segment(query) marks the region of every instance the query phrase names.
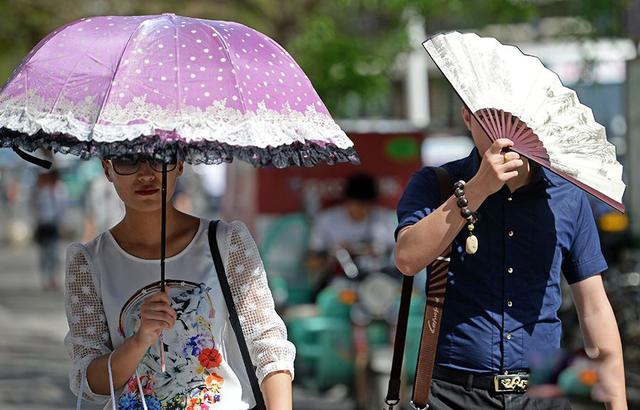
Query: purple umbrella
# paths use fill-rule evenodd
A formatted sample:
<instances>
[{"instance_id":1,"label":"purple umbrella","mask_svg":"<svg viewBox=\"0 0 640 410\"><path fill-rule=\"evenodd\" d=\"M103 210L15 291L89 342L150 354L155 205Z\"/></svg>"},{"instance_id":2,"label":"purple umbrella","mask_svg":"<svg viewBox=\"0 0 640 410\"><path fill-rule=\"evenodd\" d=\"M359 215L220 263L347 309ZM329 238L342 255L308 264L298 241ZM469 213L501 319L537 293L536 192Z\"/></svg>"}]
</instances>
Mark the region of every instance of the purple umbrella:
<instances>
[{"instance_id":1,"label":"purple umbrella","mask_svg":"<svg viewBox=\"0 0 640 410\"><path fill-rule=\"evenodd\" d=\"M166 165L180 158L192 164L229 162L235 157L257 166L312 166L322 161L329 163L346 162L359 163L353 144L333 120L303 71L283 48L265 35L238 23L208 20L165 14L152 16L100 16L74 21L54 31L33 48L0 90L0 147L12 148L23 158L42 166L52 165L23 152L41 148L88 157L114 158L133 154L150 156L163 161L162 193L161 286L164 291L166 235Z\"/></svg>"},{"instance_id":2,"label":"purple umbrella","mask_svg":"<svg viewBox=\"0 0 640 410\"><path fill-rule=\"evenodd\" d=\"M358 162L352 143L334 122L306 76L287 51L265 35L238 23L207 20L164 14L155 16L122 16L86 18L68 24L56 30L39 43L26 57L0 91L0 145L30 151L42 147L83 157L96 156L105 158L134 153L145 153L167 161L178 156L191 164L228 162L236 157L256 165L274 165L279 168L294 165L312 166L319 162Z\"/></svg>"}]
</instances>

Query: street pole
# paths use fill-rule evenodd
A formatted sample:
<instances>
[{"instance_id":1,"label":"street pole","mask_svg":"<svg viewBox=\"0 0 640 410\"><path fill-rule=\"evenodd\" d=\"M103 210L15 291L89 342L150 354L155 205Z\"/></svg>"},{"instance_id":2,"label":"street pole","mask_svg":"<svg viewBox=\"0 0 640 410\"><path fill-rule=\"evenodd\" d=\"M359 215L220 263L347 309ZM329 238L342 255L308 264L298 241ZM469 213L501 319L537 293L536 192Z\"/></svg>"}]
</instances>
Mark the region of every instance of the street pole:
<instances>
[{"instance_id":1,"label":"street pole","mask_svg":"<svg viewBox=\"0 0 640 410\"><path fill-rule=\"evenodd\" d=\"M631 224L631 232L634 238L640 238L640 57L627 61L626 78L627 122L627 139L626 143L627 147L625 158L625 164L627 180L627 190L626 195L628 207L627 211Z\"/></svg>"},{"instance_id":2,"label":"street pole","mask_svg":"<svg viewBox=\"0 0 640 410\"><path fill-rule=\"evenodd\" d=\"M411 14L408 19L407 30L411 49L407 58L405 90L408 120L417 128L423 128L429 125L430 121L429 91L428 76L428 56L421 44L426 40L425 24L424 17L417 14Z\"/></svg>"},{"instance_id":3,"label":"street pole","mask_svg":"<svg viewBox=\"0 0 640 410\"><path fill-rule=\"evenodd\" d=\"M627 191L626 195L628 207L627 211L631 224L631 233L636 240L640 238L640 56L627 62L626 73L627 132L625 164L627 179ZM640 20L640 0L628 0L625 18L625 29L628 35L637 46L640 39L640 25L636 23Z\"/></svg>"}]
</instances>

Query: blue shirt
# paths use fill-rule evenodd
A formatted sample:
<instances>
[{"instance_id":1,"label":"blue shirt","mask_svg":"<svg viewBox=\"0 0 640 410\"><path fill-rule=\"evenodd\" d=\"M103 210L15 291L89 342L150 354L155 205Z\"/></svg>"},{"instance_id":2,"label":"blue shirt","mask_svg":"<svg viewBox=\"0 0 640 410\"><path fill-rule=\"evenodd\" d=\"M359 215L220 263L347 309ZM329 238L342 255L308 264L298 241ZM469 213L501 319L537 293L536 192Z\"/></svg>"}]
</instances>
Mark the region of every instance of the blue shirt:
<instances>
[{"instance_id":1,"label":"blue shirt","mask_svg":"<svg viewBox=\"0 0 640 410\"><path fill-rule=\"evenodd\" d=\"M479 243L478 251L473 255L465 254L465 243L468 233L466 227L459 233L453 243L447 289L436 360L439 365L465 371L493 373L528 369L526 352L560 347L561 325L557 312L561 304L560 273L572 284L602 272L608 267L601 252L598 234L586 194L578 188L544 168L535 166L532 182L512 193L506 186L486 199L479 209L474 231ZM440 206L439 186L433 168L423 168L413 175L398 205L397 209L399 224L396 233L403 227L414 224ZM475 148L468 157L442 166L449 172L451 183L461 179L467 181L477 173L481 159Z\"/></svg>"}]
</instances>

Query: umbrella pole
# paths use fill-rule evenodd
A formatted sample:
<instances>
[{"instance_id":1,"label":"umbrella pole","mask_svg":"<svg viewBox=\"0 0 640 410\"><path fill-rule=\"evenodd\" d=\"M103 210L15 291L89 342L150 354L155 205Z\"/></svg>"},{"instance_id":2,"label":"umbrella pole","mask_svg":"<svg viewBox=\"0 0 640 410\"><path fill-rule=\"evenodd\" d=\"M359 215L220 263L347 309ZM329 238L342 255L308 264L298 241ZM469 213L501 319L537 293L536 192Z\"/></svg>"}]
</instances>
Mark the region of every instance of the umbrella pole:
<instances>
[{"instance_id":1,"label":"umbrella pole","mask_svg":"<svg viewBox=\"0 0 640 410\"><path fill-rule=\"evenodd\" d=\"M162 167L162 183L161 194L162 198L161 215L161 258L160 262L161 274L161 291L165 291L165 268L166 246L166 219L167 185L167 164L163 162Z\"/></svg>"},{"instance_id":2,"label":"umbrella pole","mask_svg":"<svg viewBox=\"0 0 640 410\"><path fill-rule=\"evenodd\" d=\"M161 275L161 291L165 292L165 268L166 246L166 218L167 186L167 166L166 162L162 162L162 181L161 194L162 198L161 213L161 257L160 261ZM161 370L164 374L166 370L166 366L164 346L163 338L161 333L159 340L160 355L161 361Z\"/></svg>"}]
</instances>

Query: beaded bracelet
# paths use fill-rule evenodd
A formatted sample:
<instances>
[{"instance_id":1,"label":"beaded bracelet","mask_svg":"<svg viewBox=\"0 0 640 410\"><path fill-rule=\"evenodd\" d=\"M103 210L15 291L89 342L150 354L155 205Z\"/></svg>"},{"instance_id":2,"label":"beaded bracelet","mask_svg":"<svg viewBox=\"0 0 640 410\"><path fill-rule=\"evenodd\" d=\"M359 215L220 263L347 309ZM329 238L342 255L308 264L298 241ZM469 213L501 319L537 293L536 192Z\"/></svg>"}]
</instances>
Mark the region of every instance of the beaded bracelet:
<instances>
[{"instance_id":1,"label":"beaded bracelet","mask_svg":"<svg viewBox=\"0 0 640 410\"><path fill-rule=\"evenodd\" d=\"M468 208L468 202L464 192L465 182L461 180L454 183L454 194L457 199L456 203L460 210L461 215L467 222L467 227L469 234L467 239L465 248L467 254L475 254L478 249L478 242L477 237L472 233L475 227L474 225L477 221L477 215Z\"/></svg>"}]
</instances>

